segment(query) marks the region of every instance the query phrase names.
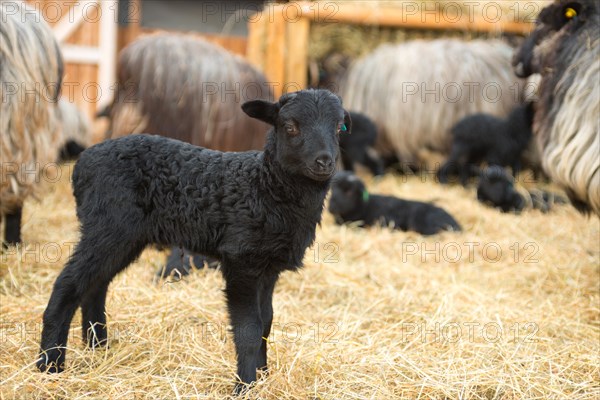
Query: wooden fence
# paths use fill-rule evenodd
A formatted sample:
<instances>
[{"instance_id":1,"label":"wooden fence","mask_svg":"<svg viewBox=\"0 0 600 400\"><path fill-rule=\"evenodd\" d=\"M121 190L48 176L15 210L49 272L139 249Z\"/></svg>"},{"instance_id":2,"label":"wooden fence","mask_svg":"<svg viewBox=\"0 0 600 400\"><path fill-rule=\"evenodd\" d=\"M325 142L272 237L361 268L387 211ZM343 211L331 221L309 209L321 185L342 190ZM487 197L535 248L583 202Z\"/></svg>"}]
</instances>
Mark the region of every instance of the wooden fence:
<instances>
[{"instance_id":1,"label":"wooden fence","mask_svg":"<svg viewBox=\"0 0 600 400\"><path fill-rule=\"evenodd\" d=\"M409 14L396 7L371 7L349 2L309 2L305 1L285 4L271 4L261 13L257 15L248 22L249 30L247 57L255 66L264 71L269 81L273 82L276 95L306 87L307 83L308 53L309 38L311 23L340 23L364 25L373 25L402 28L434 30L455 30L481 32L490 32L499 31L518 34L527 34L532 28L531 22L507 21L492 22L480 16L472 16L465 15L459 19L451 20L437 16L425 19L419 14Z\"/></svg>"}]
</instances>

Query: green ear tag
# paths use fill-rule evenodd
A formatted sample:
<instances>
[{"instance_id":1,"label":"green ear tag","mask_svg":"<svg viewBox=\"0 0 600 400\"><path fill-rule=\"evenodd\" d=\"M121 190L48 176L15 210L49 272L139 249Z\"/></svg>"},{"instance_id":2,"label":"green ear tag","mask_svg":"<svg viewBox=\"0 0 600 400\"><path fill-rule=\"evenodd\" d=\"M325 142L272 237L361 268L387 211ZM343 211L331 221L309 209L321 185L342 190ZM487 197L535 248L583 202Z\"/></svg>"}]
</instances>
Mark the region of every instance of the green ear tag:
<instances>
[{"instance_id":1,"label":"green ear tag","mask_svg":"<svg viewBox=\"0 0 600 400\"><path fill-rule=\"evenodd\" d=\"M369 198L369 194L367 190L363 190L362 195L363 202L368 202Z\"/></svg>"},{"instance_id":2,"label":"green ear tag","mask_svg":"<svg viewBox=\"0 0 600 400\"><path fill-rule=\"evenodd\" d=\"M343 132L346 132L347 130L347 128L345 124L343 124L341 128L342 133Z\"/></svg>"}]
</instances>

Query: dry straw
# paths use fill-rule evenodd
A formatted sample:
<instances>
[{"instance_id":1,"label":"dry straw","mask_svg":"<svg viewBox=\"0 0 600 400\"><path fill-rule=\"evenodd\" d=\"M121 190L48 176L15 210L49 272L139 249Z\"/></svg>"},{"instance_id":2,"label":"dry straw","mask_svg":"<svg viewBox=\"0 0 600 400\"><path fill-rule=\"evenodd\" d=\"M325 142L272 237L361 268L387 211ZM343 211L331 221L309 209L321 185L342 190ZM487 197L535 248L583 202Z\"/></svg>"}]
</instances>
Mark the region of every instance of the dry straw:
<instances>
[{"instance_id":1,"label":"dry straw","mask_svg":"<svg viewBox=\"0 0 600 400\"><path fill-rule=\"evenodd\" d=\"M549 215L529 210L520 215L504 214L476 203L474 189L438 186L430 176L403 177L390 175L378 180L365 179L371 191L422 200L434 200L454 215L466 231L424 238L414 233L337 226L326 212L315 246L306 253L304 269L298 273L285 273L275 291L275 325L269 341L269 376L261 378L248 398L282 399L597 399L600 394L600 368L599 219L585 218L569 206L557 206ZM79 316L73 323L66 371L58 376L38 373L35 368L42 317L53 283L79 233L67 173L41 203L26 202L24 231L25 247L2 255L0 271L0 399L221 399L231 394L235 359L222 292L224 283L218 271L202 269L180 282L153 283L155 273L165 255L152 248L111 284L107 304L110 350L89 350L82 347Z\"/></svg>"}]
</instances>

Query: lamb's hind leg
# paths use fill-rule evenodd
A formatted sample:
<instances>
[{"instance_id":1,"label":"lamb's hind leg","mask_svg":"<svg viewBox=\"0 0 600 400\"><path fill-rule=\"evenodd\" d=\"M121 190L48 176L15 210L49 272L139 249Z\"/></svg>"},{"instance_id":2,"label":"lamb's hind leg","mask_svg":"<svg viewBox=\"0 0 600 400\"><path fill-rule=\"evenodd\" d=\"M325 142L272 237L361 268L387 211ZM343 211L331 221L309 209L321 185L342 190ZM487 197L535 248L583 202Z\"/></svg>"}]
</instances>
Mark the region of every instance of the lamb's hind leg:
<instances>
[{"instance_id":1,"label":"lamb's hind leg","mask_svg":"<svg viewBox=\"0 0 600 400\"><path fill-rule=\"evenodd\" d=\"M135 245L126 241L122 241L120 247L115 245L112 249L113 254L118 254L111 259L105 260L105 264L98 269L100 273L98 277L97 284L89 288L83 297L81 306L82 312L82 330L84 339L89 347L103 346L107 344L106 316L105 311L105 304L108 287L114 276L124 269L139 256L144 247L140 244Z\"/></svg>"},{"instance_id":2,"label":"lamb's hind leg","mask_svg":"<svg viewBox=\"0 0 600 400\"><path fill-rule=\"evenodd\" d=\"M106 333L99 328L105 324L104 305L107 287L114 276L138 256L144 246L137 246L131 247L131 243L119 236L115 236L118 240L111 241L104 238L91 238L84 235L77 248L56 281L46 310L43 319L44 324L42 332L40 351L40 357L37 362L37 366L41 371L54 372L61 372L64 368L67 340L70 323L77 307L82 303L84 319L85 333L88 326L93 326L92 337L105 339Z\"/></svg>"},{"instance_id":3,"label":"lamb's hind leg","mask_svg":"<svg viewBox=\"0 0 600 400\"><path fill-rule=\"evenodd\" d=\"M88 291L81 304L82 316L82 329L83 339L89 347L93 348L107 345L107 334L106 323L105 304L106 296L109 284L107 283Z\"/></svg>"}]
</instances>

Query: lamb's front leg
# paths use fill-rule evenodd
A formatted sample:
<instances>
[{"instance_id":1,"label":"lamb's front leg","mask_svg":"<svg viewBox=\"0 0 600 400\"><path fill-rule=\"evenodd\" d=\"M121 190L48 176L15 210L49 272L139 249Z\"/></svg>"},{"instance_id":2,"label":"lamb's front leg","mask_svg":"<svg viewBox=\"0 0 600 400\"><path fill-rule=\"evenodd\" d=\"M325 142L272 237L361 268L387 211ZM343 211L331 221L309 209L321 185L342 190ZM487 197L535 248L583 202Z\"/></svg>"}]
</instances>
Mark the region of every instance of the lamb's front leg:
<instances>
[{"instance_id":1,"label":"lamb's front leg","mask_svg":"<svg viewBox=\"0 0 600 400\"><path fill-rule=\"evenodd\" d=\"M263 328L263 323L260 312L259 295L260 286L258 278L240 274L235 273L226 277L226 286L225 290L234 339L237 357L237 372L239 380L235 388L235 393L239 394L252 382L256 381L256 371L258 363L258 355L262 340Z\"/></svg>"},{"instance_id":2,"label":"lamb's front leg","mask_svg":"<svg viewBox=\"0 0 600 400\"><path fill-rule=\"evenodd\" d=\"M263 323L262 330L261 346L258 355L257 368L264 371L267 371L267 346L272 324L273 316L272 298L275 285L278 279L278 274L272 274L263 277L261 284L260 297L260 302L261 318Z\"/></svg>"}]
</instances>

